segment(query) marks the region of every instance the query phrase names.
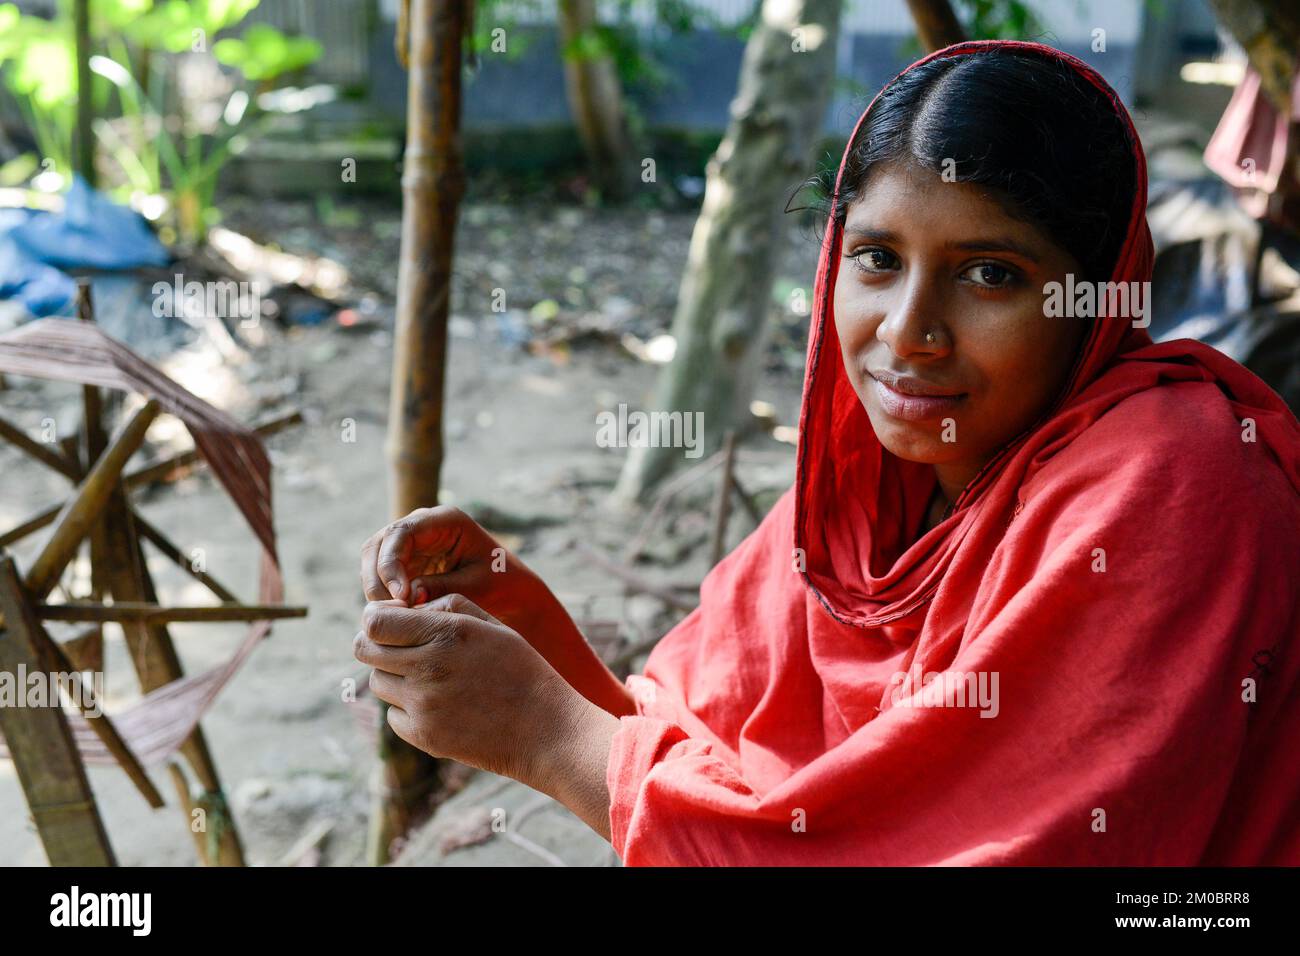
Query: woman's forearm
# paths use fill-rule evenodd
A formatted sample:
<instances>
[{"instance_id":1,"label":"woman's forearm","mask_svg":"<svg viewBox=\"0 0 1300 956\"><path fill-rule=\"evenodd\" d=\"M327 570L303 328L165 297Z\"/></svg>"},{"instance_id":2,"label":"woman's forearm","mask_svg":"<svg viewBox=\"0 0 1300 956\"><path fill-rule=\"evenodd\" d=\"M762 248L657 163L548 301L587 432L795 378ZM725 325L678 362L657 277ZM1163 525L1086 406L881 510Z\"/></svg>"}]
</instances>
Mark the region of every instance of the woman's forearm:
<instances>
[{"instance_id":1,"label":"woman's forearm","mask_svg":"<svg viewBox=\"0 0 1300 956\"><path fill-rule=\"evenodd\" d=\"M570 692L561 698L549 742L534 765L535 780L523 781L561 802L605 839L610 840L610 799L606 775L612 739L620 727L620 719L581 696Z\"/></svg>"}]
</instances>

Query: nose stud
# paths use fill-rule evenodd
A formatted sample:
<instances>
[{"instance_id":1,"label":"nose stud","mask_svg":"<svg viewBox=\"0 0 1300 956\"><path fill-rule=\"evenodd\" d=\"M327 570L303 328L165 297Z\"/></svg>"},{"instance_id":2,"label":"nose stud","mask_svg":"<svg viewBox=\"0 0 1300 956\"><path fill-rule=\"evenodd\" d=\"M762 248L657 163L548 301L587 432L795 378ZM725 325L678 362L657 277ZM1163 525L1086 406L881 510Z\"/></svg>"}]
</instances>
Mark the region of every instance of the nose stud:
<instances>
[{"instance_id":1,"label":"nose stud","mask_svg":"<svg viewBox=\"0 0 1300 956\"><path fill-rule=\"evenodd\" d=\"M926 343L931 345L936 344L937 338L933 332L926 332L924 338Z\"/></svg>"}]
</instances>

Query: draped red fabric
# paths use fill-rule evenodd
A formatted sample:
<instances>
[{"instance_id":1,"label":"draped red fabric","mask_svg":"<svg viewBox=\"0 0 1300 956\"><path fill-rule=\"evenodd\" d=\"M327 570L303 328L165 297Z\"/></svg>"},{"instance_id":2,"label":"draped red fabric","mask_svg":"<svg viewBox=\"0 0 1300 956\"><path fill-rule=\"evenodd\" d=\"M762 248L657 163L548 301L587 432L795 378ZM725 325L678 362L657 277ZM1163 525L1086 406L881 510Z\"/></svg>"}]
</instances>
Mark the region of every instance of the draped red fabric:
<instances>
[{"instance_id":1,"label":"draped red fabric","mask_svg":"<svg viewBox=\"0 0 1300 956\"><path fill-rule=\"evenodd\" d=\"M943 523L910 544L934 485L933 468L900 460L882 447L844 371L832 310L841 236L832 218L821 249L801 415L796 481L754 533L707 575L698 607L655 647L643 674L627 678L639 712L621 718L607 765L612 843L627 865L958 865L1223 865L1300 863L1300 425L1281 399L1250 372L1207 346L1188 340L1157 344L1125 317L1096 319L1061 397L1039 422L1000 452L964 491ZM1137 189L1113 282L1149 281L1154 251L1146 221L1146 163L1126 110L1101 76L1076 58L1039 44L982 40L948 47L925 59L1009 50L1065 61L1109 96L1131 134Z\"/></svg>"}]
</instances>

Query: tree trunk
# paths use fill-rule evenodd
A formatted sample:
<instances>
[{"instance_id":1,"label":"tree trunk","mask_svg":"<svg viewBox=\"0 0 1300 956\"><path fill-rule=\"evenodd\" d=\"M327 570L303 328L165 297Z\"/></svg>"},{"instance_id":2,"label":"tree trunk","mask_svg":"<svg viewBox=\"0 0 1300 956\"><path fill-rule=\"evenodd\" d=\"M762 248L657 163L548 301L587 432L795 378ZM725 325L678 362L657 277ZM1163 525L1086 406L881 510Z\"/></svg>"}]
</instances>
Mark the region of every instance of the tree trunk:
<instances>
[{"instance_id":1,"label":"tree trunk","mask_svg":"<svg viewBox=\"0 0 1300 956\"><path fill-rule=\"evenodd\" d=\"M906 0L917 29L918 39L928 53L968 39L948 0Z\"/></svg>"},{"instance_id":2,"label":"tree trunk","mask_svg":"<svg viewBox=\"0 0 1300 956\"><path fill-rule=\"evenodd\" d=\"M591 43L598 25L594 0L560 0L558 7L559 32L562 48L567 98L594 179L603 198L616 200L625 198L630 194L634 172L623 104L622 88L616 65L607 51L593 51Z\"/></svg>"},{"instance_id":3,"label":"tree trunk","mask_svg":"<svg viewBox=\"0 0 1300 956\"><path fill-rule=\"evenodd\" d=\"M442 428L447 330L455 226L464 184L460 137L462 42L469 16L469 0L410 0L407 138L402 183L404 197L397 297L393 368L387 452L390 464L390 499L395 517L437 502L443 450ZM397 737L387 723L387 706L381 707L380 776L372 809L369 855L374 864L388 861L394 839L402 837L420 817L437 777L438 761Z\"/></svg>"},{"instance_id":4,"label":"tree trunk","mask_svg":"<svg viewBox=\"0 0 1300 956\"><path fill-rule=\"evenodd\" d=\"M791 190L807 175L812 145L820 132L834 76L842 0L763 0L760 19L747 43L727 133L708 165L704 201L693 235L673 323L677 353L660 374L653 406L657 410L703 413L703 455L719 448L725 433L745 421L765 346L772 286L785 240L784 208ZM684 460L682 448L633 446L614 493L616 502L635 501Z\"/></svg>"}]
</instances>

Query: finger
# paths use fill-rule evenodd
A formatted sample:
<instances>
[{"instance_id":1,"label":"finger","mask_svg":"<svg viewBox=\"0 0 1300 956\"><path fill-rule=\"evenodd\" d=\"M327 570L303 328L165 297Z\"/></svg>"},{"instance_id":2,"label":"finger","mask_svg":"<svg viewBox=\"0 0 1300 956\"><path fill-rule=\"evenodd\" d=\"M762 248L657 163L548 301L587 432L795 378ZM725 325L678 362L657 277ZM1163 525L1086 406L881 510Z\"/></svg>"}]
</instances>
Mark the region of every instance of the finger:
<instances>
[{"instance_id":1,"label":"finger","mask_svg":"<svg viewBox=\"0 0 1300 956\"><path fill-rule=\"evenodd\" d=\"M377 573L385 588L387 596L405 600L409 592L409 584L405 566L413 551L417 519L413 513L386 528L380 545L377 561Z\"/></svg>"},{"instance_id":2,"label":"finger","mask_svg":"<svg viewBox=\"0 0 1300 956\"><path fill-rule=\"evenodd\" d=\"M359 662L389 673L405 677L419 672L421 650L417 647L402 647L379 644L362 631L357 633L354 639L354 656Z\"/></svg>"},{"instance_id":3,"label":"finger","mask_svg":"<svg viewBox=\"0 0 1300 956\"><path fill-rule=\"evenodd\" d=\"M412 599L411 606L418 606L444 596L456 593L462 594L475 588L475 577L481 577L483 572L481 568L466 566L441 574L433 574L421 575L410 580Z\"/></svg>"},{"instance_id":4,"label":"finger","mask_svg":"<svg viewBox=\"0 0 1300 956\"><path fill-rule=\"evenodd\" d=\"M381 645L403 647L415 647L451 637L457 629L469 624L483 626L478 617L445 612L427 605L418 609L408 608L398 601L369 602L362 616L362 629L370 639Z\"/></svg>"},{"instance_id":5,"label":"finger","mask_svg":"<svg viewBox=\"0 0 1300 956\"><path fill-rule=\"evenodd\" d=\"M379 644L398 646L416 646L429 640L423 620L417 612L405 606L403 602L391 599L384 601L373 601L368 603L362 615L362 631L372 640Z\"/></svg>"},{"instance_id":6,"label":"finger","mask_svg":"<svg viewBox=\"0 0 1300 956\"><path fill-rule=\"evenodd\" d=\"M412 722L408 713L401 706L391 705L387 709L387 722L397 736L414 746Z\"/></svg>"},{"instance_id":7,"label":"finger","mask_svg":"<svg viewBox=\"0 0 1300 956\"><path fill-rule=\"evenodd\" d=\"M438 611L469 616L485 622L499 625L503 623L460 593L450 593L437 598L422 606L420 612Z\"/></svg>"},{"instance_id":8,"label":"finger","mask_svg":"<svg viewBox=\"0 0 1300 956\"><path fill-rule=\"evenodd\" d=\"M369 538L365 543L361 551L361 579L365 596L368 601L379 600L384 600L392 596L386 586L380 579L377 568L378 554L383 535L382 530Z\"/></svg>"},{"instance_id":9,"label":"finger","mask_svg":"<svg viewBox=\"0 0 1300 956\"><path fill-rule=\"evenodd\" d=\"M372 671L369 681L369 686L373 694L378 698L390 704L401 704L404 699L404 690L405 678L377 669Z\"/></svg>"}]
</instances>

